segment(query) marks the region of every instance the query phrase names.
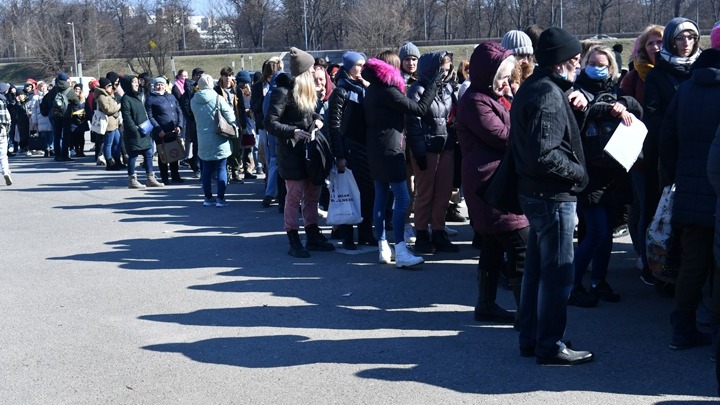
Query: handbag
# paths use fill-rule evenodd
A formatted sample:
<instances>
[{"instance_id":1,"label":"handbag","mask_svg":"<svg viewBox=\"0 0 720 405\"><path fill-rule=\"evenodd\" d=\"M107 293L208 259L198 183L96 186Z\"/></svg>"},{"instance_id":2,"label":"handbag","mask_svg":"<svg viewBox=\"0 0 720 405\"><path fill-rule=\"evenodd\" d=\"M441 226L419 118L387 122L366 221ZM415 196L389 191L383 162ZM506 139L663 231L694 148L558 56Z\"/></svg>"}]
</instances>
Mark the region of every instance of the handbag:
<instances>
[{"instance_id":1,"label":"handbag","mask_svg":"<svg viewBox=\"0 0 720 405\"><path fill-rule=\"evenodd\" d=\"M161 162L166 164L176 162L184 158L185 153L185 149L181 139L178 138L173 141L167 143L160 137L161 143L157 144L158 155Z\"/></svg>"},{"instance_id":2,"label":"handbag","mask_svg":"<svg viewBox=\"0 0 720 405\"><path fill-rule=\"evenodd\" d=\"M229 138L238 138L238 133L237 128L233 125L227 122L227 121L222 114L219 108L220 100L220 96L218 95L216 100L215 113L216 134Z\"/></svg>"},{"instance_id":3,"label":"handbag","mask_svg":"<svg viewBox=\"0 0 720 405\"><path fill-rule=\"evenodd\" d=\"M330 200L328 208L327 225L351 225L360 223L363 219L361 215L360 206L360 192L351 170L347 169L343 172L338 172L337 168L333 168L329 176L330 184Z\"/></svg>"},{"instance_id":4,"label":"handbag","mask_svg":"<svg viewBox=\"0 0 720 405\"><path fill-rule=\"evenodd\" d=\"M510 143L508 145L504 157L493 174L487 182L476 190L476 195L494 208L504 213L523 214L520 204L518 194L518 179L515 170L515 163Z\"/></svg>"},{"instance_id":5,"label":"handbag","mask_svg":"<svg viewBox=\"0 0 720 405\"><path fill-rule=\"evenodd\" d=\"M108 122L107 115L98 109L96 109L93 115L90 128L92 132L99 134L104 135L107 130Z\"/></svg>"},{"instance_id":6,"label":"handbag","mask_svg":"<svg viewBox=\"0 0 720 405\"><path fill-rule=\"evenodd\" d=\"M657 208L646 234L646 253L649 267L655 277L666 282L674 282L676 275L665 271L664 265L668 256L673 239L673 229L671 224L672 216L672 211L675 193L675 184L664 188Z\"/></svg>"},{"instance_id":7,"label":"handbag","mask_svg":"<svg viewBox=\"0 0 720 405\"><path fill-rule=\"evenodd\" d=\"M146 136L148 134L153 130L153 126L150 120L148 119L143 122L144 123L139 124L138 128L142 136Z\"/></svg>"}]
</instances>

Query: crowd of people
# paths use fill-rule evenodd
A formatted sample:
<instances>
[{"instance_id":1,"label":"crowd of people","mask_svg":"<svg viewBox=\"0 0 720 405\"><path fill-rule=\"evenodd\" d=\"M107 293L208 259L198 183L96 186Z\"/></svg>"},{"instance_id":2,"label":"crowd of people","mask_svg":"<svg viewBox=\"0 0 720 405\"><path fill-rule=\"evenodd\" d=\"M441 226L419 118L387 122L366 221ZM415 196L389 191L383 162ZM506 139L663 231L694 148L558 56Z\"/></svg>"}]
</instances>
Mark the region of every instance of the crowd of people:
<instances>
[{"instance_id":1,"label":"crowd of people","mask_svg":"<svg viewBox=\"0 0 720 405\"><path fill-rule=\"evenodd\" d=\"M280 56L269 58L255 75L223 67L217 82L201 68L178 72L174 79L111 72L90 84L90 96L82 97L82 84L73 83L61 72L51 85L29 79L22 91L0 83L0 161L6 184L11 185L8 143L16 153L41 154L61 162L84 156L84 133L90 130L97 162L110 171L126 170L130 189L183 183L182 166L201 179L204 206L226 207L227 182L265 177L261 207L279 206L292 257L307 258L314 251L336 250L319 227L319 208L328 209L326 178L330 161L340 173L350 169L359 189L361 222L334 226L330 237L341 239L340 249L356 250L358 245L378 246L378 262L406 269L422 264L425 256L459 251L447 222L464 222L456 207L464 199L474 234L472 245L480 250L477 271L478 297L474 312L475 320L513 324L519 332L520 353L544 364L578 364L593 360L593 352L573 349L564 339L568 306L589 307L622 300L607 280L615 227L627 223L642 280L673 300L671 349L711 345L720 334L720 275L716 258L720 258L720 103L720 25L711 30L711 49L699 49L700 32L694 21L678 16L663 26L648 26L637 39L627 67L618 56L623 47L580 41L563 29L534 27L507 32L500 41L477 44L469 60L457 61L450 51L421 52L411 41L373 57L347 50L338 66L296 48L290 49L288 72ZM675 185L672 243L658 273L650 270L645 234L666 186ZM617 127L630 126L641 120L649 130L635 164L628 171L602 150ZM501 283L512 291L519 310L511 313L494 302ZM510 198L501 204L486 195L496 181L511 189ZM711 283L712 297L702 320L697 316L706 283ZM225 137L217 130L220 119L237 128L236 136ZM168 160L167 146L179 141L185 156ZM148 181L141 184L135 172L139 156ZM154 177L153 156L159 152L159 180Z\"/></svg>"}]
</instances>

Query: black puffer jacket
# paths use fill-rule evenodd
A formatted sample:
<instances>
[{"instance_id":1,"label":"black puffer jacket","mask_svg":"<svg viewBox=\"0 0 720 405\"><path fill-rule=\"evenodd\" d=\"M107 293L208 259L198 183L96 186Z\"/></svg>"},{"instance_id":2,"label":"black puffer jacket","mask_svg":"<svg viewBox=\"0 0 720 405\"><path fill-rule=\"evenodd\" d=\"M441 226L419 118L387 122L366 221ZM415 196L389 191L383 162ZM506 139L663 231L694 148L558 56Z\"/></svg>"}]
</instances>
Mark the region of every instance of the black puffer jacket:
<instances>
[{"instance_id":1,"label":"black puffer jacket","mask_svg":"<svg viewBox=\"0 0 720 405\"><path fill-rule=\"evenodd\" d=\"M720 124L720 105L717 101L720 93L720 50L710 49L704 51L693 65L691 79L682 84L669 105L662 127L660 146L660 153L662 176L669 183L675 182L676 190L672 216L673 223L706 227L713 227L715 222L716 196L707 176L707 158L717 129Z\"/></svg>"},{"instance_id":2,"label":"black puffer jacket","mask_svg":"<svg viewBox=\"0 0 720 405\"><path fill-rule=\"evenodd\" d=\"M300 110L294 100L292 93L294 83L288 74L282 73L276 76L275 82L277 86L270 95L270 103L264 123L265 128L277 138L276 150L278 158L278 169L283 179L290 180L303 180L309 177L305 168L305 142L299 142L293 145L292 141L296 128L306 131L310 130L314 121L322 117L315 112L307 113Z\"/></svg>"},{"instance_id":3,"label":"black puffer jacket","mask_svg":"<svg viewBox=\"0 0 720 405\"><path fill-rule=\"evenodd\" d=\"M424 116L420 117L407 114L405 119L407 140L414 157L424 157L427 152L436 153L452 149L455 143L455 135L449 135L447 127L449 114L453 104L453 94L452 87L448 84L444 83L437 89L429 109ZM432 82L434 76L440 67L443 57L449 54L446 50L423 54L418 61L418 81L413 84L408 91L408 98L418 102L426 90L428 84Z\"/></svg>"},{"instance_id":4,"label":"black puffer jacket","mask_svg":"<svg viewBox=\"0 0 720 405\"><path fill-rule=\"evenodd\" d=\"M433 99L437 86L435 80L429 85L418 103L405 96L404 91L404 80L398 69L378 59L370 58L366 64L361 76L371 83L366 92L363 104L365 114L368 156L371 177L375 180L388 183L406 181L405 159L404 118L405 114L412 114L422 116L426 114Z\"/></svg>"},{"instance_id":5,"label":"black puffer jacket","mask_svg":"<svg viewBox=\"0 0 720 405\"><path fill-rule=\"evenodd\" d=\"M518 176L518 188L520 194L538 198L562 201L576 201L576 194L582 191L588 183L588 179L578 124L566 96L565 92L571 89L573 84L544 68L536 68L534 72L523 84L515 95L511 111L511 125L510 142Z\"/></svg>"},{"instance_id":6,"label":"black puffer jacket","mask_svg":"<svg viewBox=\"0 0 720 405\"><path fill-rule=\"evenodd\" d=\"M132 86L132 79L135 77L127 75L120 79L120 84L124 91L121 101L121 112L123 119L123 140L128 151L141 151L150 149L152 146L152 140L150 134L143 134L140 130L139 126L148 119L147 113L141 100L138 92L133 91Z\"/></svg>"},{"instance_id":7,"label":"black puffer jacket","mask_svg":"<svg viewBox=\"0 0 720 405\"><path fill-rule=\"evenodd\" d=\"M365 146L365 122L350 122L354 119L363 118L363 115L356 112L350 116L346 116L346 112L350 113L350 109L361 108L365 93L365 89L359 81L351 79L346 70L342 68L337 72L338 83L332 93L328 102L328 108L327 123L331 147L333 154L336 159L345 159L348 146L347 143L351 142L357 145ZM344 134L341 130L343 128L343 121L346 121Z\"/></svg>"}]
</instances>

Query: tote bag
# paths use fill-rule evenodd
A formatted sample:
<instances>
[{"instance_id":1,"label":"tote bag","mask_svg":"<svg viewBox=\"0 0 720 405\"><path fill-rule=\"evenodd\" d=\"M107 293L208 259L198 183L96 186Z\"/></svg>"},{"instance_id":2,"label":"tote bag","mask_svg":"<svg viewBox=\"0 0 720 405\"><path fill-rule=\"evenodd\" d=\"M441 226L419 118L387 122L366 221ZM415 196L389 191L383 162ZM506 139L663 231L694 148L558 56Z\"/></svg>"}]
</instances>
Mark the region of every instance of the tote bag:
<instances>
[{"instance_id":1,"label":"tote bag","mask_svg":"<svg viewBox=\"0 0 720 405\"><path fill-rule=\"evenodd\" d=\"M91 125L90 129L91 131L101 135L104 135L107 130L108 120L107 115L98 109L96 109L94 113L91 121Z\"/></svg>"},{"instance_id":2,"label":"tote bag","mask_svg":"<svg viewBox=\"0 0 720 405\"><path fill-rule=\"evenodd\" d=\"M169 142L164 142L161 137L161 142L157 146L158 151L158 155L161 161L166 164L176 162L184 158L185 152L184 146L182 142L179 138L173 141Z\"/></svg>"},{"instance_id":3,"label":"tote bag","mask_svg":"<svg viewBox=\"0 0 720 405\"><path fill-rule=\"evenodd\" d=\"M233 125L227 122L219 108L220 102L221 100L218 94L216 101L215 112L214 110L215 115L216 133L219 135L229 138L238 138L238 133L237 128Z\"/></svg>"},{"instance_id":4,"label":"tote bag","mask_svg":"<svg viewBox=\"0 0 720 405\"><path fill-rule=\"evenodd\" d=\"M341 173L334 167L329 176L330 184L330 200L328 208L327 225L350 225L362 222L362 218L360 210L360 192L351 170L347 169Z\"/></svg>"}]
</instances>

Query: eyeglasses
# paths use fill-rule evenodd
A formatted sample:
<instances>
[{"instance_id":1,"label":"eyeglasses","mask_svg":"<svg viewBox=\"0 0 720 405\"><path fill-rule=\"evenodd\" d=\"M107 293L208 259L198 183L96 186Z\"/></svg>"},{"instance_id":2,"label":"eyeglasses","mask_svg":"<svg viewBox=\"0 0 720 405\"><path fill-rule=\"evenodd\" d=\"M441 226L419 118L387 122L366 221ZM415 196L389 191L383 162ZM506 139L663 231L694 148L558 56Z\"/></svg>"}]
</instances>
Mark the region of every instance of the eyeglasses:
<instances>
[{"instance_id":1,"label":"eyeglasses","mask_svg":"<svg viewBox=\"0 0 720 405\"><path fill-rule=\"evenodd\" d=\"M698 40L699 38L699 36L695 35L679 35L674 38L675 42L689 41L693 42Z\"/></svg>"}]
</instances>

